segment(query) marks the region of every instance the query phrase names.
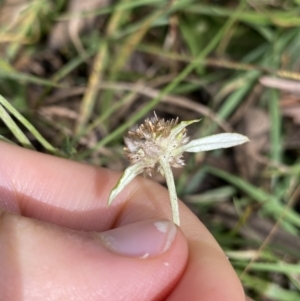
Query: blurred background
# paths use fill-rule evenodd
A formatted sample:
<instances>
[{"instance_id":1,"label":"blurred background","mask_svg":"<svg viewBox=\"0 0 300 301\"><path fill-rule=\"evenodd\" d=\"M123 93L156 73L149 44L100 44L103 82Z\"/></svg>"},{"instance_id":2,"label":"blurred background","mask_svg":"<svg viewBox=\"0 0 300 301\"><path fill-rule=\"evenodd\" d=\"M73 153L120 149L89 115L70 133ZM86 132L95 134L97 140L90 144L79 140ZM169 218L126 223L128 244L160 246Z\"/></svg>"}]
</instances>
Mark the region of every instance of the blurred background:
<instances>
[{"instance_id":1,"label":"blurred background","mask_svg":"<svg viewBox=\"0 0 300 301\"><path fill-rule=\"evenodd\" d=\"M185 156L186 168L174 169L178 195L204 223L222 246L242 281L246 291L253 299L264 301L285 301L300 300L300 81L300 0L205 0L118 0L1 0L0 6L0 138L11 143L79 161L122 171L129 165L123 154L123 137L131 127L156 113L160 118L186 120L202 118L201 122L188 127L190 137L196 138L220 132L237 132L248 136L252 142L234 148ZM164 178L154 174L153 179L165 185Z\"/></svg>"}]
</instances>

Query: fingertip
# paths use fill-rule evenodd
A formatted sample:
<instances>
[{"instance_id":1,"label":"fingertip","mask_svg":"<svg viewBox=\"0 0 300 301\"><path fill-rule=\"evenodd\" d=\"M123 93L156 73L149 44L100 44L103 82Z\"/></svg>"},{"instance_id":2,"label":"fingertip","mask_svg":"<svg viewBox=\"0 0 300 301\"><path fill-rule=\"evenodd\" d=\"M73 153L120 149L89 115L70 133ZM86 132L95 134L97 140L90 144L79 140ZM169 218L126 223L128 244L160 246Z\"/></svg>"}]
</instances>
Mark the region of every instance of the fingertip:
<instances>
[{"instance_id":1,"label":"fingertip","mask_svg":"<svg viewBox=\"0 0 300 301\"><path fill-rule=\"evenodd\" d=\"M210 301L242 301L246 299L242 285L224 253L214 246L213 244L206 242L199 243L197 240L189 244L189 259L185 271L185 273L179 284L169 297L168 301L187 300L198 300L197 298L201 295L201 300Z\"/></svg>"}]
</instances>

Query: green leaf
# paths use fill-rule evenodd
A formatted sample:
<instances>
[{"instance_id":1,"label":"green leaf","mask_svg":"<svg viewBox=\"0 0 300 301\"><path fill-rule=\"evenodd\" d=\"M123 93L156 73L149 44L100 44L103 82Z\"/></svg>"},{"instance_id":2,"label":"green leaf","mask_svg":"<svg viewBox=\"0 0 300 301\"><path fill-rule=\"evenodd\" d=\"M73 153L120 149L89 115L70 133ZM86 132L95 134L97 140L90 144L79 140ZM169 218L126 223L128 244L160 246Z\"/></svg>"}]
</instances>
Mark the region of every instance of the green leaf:
<instances>
[{"instance_id":1,"label":"green leaf","mask_svg":"<svg viewBox=\"0 0 300 301\"><path fill-rule=\"evenodd\" d=\"M183 151L188 152L197 152L208 151L223 148L227 148L238 145L242 144L249 141L248 137L235 133L221 133L223 134L219 134L208 136L203 138L197 139L191 141L187 144L183 146Z\"/></svg>"},{"instance_id":2,"label":"green leaf","mask_svg":"<svg viewBox=\"0 0 300 301\"><path fill-rule=\"evenodd\" d=\"M34 149L34 148L31 143L26 136L17 125L10 115L8 113L0 103L0 119L2 119L2 120L10 130L19 142L25 147L32 149Z\"/></svg>"},{"instance_id":3,"label":"green leaf","mask_svg":"<svg viewBox=\"0 0 300 301\"><path fill-rule=\"evenodd\" d=\"M170 137L170 141L173 137L174 139L184 128L193 123L198 122L202 119L198 119L196 120L183 121L171 130Z\"/></svg>"},{"instance_id":4,"label":"green leaf","mask_svg":"<svg viewBox=\"0 0 300 301\"><path fill-rule=\"evenodd\" d=\"M118 194L128 185L130 181L143 171L143 165L137 163L131 166L130 166L126 169L116 185L112 190L110 193L108 202L107 206L109 206Z\"/></svg>"},{"instance_id":5,"label":"green leaf","mask_svg":"<svg viewBox=\"0 0 300 301\"><path fill-rule=\"evenodd\" d=\"M63 154L49 143L36 129L33 125L18 112L4 97L0 95L0 105L1 105L13 116L22 124L26 127L29 132L36 138L47 151L54 154L63 156ZM28 147L33 148L33 147L29 141L22 132L22 138L21 136L21 130L16 126L15 121L13 127L11 126L13 121L11 117L9 123L6 122L6 124L17 138L23 145ZM5 118L4 115L3 109L0 117ZM18 134L18 136L15 135Z\"/></svg>"}]
</instances>

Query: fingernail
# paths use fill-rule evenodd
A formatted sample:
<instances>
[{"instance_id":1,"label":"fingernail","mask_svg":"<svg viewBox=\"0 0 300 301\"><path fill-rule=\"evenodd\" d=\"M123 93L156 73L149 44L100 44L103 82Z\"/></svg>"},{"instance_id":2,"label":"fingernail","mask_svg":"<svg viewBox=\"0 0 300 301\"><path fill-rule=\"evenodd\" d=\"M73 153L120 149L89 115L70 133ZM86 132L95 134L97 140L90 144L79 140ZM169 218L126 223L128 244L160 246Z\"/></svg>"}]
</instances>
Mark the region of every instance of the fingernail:
<instances>
[{"instance_id":1,"label":"fingernail","mask_svg":"<svg viewBox=\"0 0 300 301\"><path fill-rule=\"evenodd\" d=\"M106 247L116 253L133 257L141 257L145 258L158 255L168 250L170 247L176 235L177 229L173 223L168 221L160 221L147 220L117 228L100 234L101 239Z\"/></svg>"}]
</instances>

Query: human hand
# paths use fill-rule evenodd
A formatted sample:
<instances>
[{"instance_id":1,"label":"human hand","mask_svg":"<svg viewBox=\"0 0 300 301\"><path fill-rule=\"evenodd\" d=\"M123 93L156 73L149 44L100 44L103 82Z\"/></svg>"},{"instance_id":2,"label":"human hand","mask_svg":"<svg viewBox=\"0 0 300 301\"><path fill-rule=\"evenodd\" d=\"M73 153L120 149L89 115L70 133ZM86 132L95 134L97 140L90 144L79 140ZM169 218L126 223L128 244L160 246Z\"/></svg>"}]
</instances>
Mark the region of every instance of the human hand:
<instances>
[{"instance_id":1,"label":"human hand","mask_svg":"<svg viewBox=\"0 0 300 301\"><path fill-rule=\"evenodd\" d=\"M106 207L109 193L121 174L102 168L98 168L31 151L4 143L0 143L0 253L0 300L12 301L79 300L91 301L98 300L163 300L244 301L245 297L241 284L225 255L210 233L184 204L180 201L181 229L166 221L171 217L167 190L158 184L140 177L129 184L110 207Z\"/></svg>"}]
</instances>

